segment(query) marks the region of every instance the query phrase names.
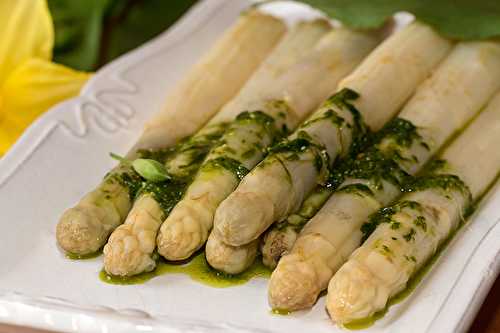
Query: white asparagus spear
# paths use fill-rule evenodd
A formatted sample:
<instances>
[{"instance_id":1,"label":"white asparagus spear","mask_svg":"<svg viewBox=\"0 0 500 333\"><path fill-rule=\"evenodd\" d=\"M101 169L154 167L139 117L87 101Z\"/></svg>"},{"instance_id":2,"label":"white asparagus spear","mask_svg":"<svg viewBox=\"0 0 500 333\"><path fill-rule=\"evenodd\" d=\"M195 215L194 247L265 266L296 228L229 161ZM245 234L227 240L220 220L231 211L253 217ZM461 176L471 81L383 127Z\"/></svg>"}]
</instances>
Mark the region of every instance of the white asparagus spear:
<instances>
[{"instance_id":1,"label":"white asparagus spear","mask_svg":"<svg viewBox=\"0 0 500 333\"><path fill-rule=\"evenodd\" d=\"M220 202L232 192L240 180L232 171L220 163L214 168L213 161L229 158L248 169L253 168L264 156L264 151L277 137L262 132L266 127L259 129L255 123L247 122L235 125L222 138L224 144L214 149L205 163L209 168L203 166L183 198L162 225L158 239L158 252L169 260L177 260L187 258L204 244L212 227L214 213ZM365 55L377 45L381 38L382 31L362 33L342 29L336 29L322 38L314 50L281 77L274 81L270 81L266 88L271 94L266 97L266 104L257 108L274 119L274 127L282 128L284 123L288 129L292 129L335 88L339 80L352 70L362 59ZM209 264L214 257L207 250ZM283 104L286 108L276 108L276 103Z\"/></svg>"},{"instance_id":2,"label":"white asparagus spear","mask_svg":"<svg viewBox=\"0 0 500 333\"><path fill-rule=\"evenodd\" d=\"M211 120L208 125L187 142L187 147L180 147L172 159L168 160L166 166L170 173L177 177L192 177L199 167L208 152L205 148L208 144L215 145L219 140L211 134L211 128L231 122L226 135L231 138L222 140L233 142L238 127L253 120L258 120L256 126L260 128L259 134L265 135L272 124L266 124L266 118L257 113L246 113L239 116L234 121L235 107L241 107L241 101L247 101L252 95L257 101L263 95L261 91L271 82L313 48L321 36L331 29L323 19L299 24L287 33L270 55L244 86L238 95L219 112L216 120ZM156 247L156 238L159 227L177 201L171 199L166 208L162 209L161 199L165 194L152 196L145 192L134 204L131 212L123 225L119 226L112 234L107 244L104 248L104 267L107 272L114 275L128 276L155 269L156 263L153 252ZM160 190L165 193L176 192L175 184L167 183ZM280 112L282 104L278 103L270 103L268 108ZM212 142L204 136L206 131L212 138ZM247 138L247 145L255 143ZM186 187L182 187L183 193ZM166 195L170 199L172 195Z\"/></svg>"},{"instance_id":3,"label":"white asparagus spear","mask_svg":"<svg viewBox=\"0 0 500 333\"><path fill-rule=\"evenodd\" d=\"M205 248L207 260L211 266L227 274L237 274L242 272L248 267L248 263L253 263L257 255L259 242L259 238L243 247L233 247L222 242L218 237L217 233L211 232L208 238Z\"/></svg>"},{"instance_id":4,"label":"white asparagus spear","mask_svg":"<svg viewBox=\"0 0 500 333\"><path fill-rule=\"evenodd\" d=\"M340 325L370 316L385 307L389 298L404 289L410 277L430 259L440 245L460 225L466 212L497 177L500 170L500 152L497 147L500 136L500 93L488 107L445 151L441 158L446 164L420 178L413 184L412 192L403 196L400 201L384 210L384 219L363 245L355 251L329 282L326 305L327 309L333 320ZM481 163L471 163L471 161L481 161Z\"/></svg>"},{"instance_id":5,"label":"white asparagus spear","mask_svg":"<svg viewBox=\"0 0 500 333\"><path fill-rule=\"evenodd\" d=\"M304 225L309 221L328 199L336 188L333 188L329 183L329 186L321 185L317 185L315 189L309 194L302 204L298 211L288 216L285 220L278 223L269 228L264 235L260 248L263 263L268 267L273 269L277 266L278 262L282 256L290 251Z\"/></svg>"},{"instance_id":6,"label":"white asparagus spear","mask_svg":"<svg viewBox=\"0 0 500 333\"><path fill-rule=\"evenodd\" d=\"M420 82L428 76L432 70L449 51L451 43L423 24L415 22L390 37L379 47L349 76L339 84L341 88L350 88L361 95L358 99L340 92L327 102L313 117L318 119L327 116L333 121L319 121L315 119L300 127L291 137L292 141L303 133L311 137L313 142L298 153L285 148L283 152L271 155L243 179L238 187L217 209L214 226L223 241L232 246L240 246L258 238L273 222L282 220L298 208L307 194L322 178L321 170L316 167L319 153L326 152L330 163L347 154L351 147L356 126L350 104L355 106L368 126L376 130L394 115Z\"/></svg>"},{"instance_id":7,"label":"white asparagus spear","mask_svg":"<svg viewBox=\"0 0 500 333\"><path fill-rule=\"evenodd\" d=\"M223 36L174 89L167 99L166 105L145 128L143 134L137 144L129 153L130 158L136 157L138 149L168 148L180 139L193 133L221 108L221 106L231 99L274 47L285 31L284 22L256 11L251 11L242 16L232 28L225 32ZM65 211L56 227L56 235L59 245L67 252L83 255L97 251L103 246L112 230L122 223L131 208L131 198L129 189L121 183L110 181L112 174L131 174L131 169L124 165L119 165L91 192L84 196L76 206Z\"/></svg>"},{"instance_id":8,"label":"white asparagus spear","mask_svg":"<svg viewBox=\"0 0 500 333\"><path fill-rule=\"evenodd\" d=\"M275 47L286 31L286 27L282 21L274 17L255 10L251 10L242 14L240 19L221 37L211 49L192 69L167 97L164 109L154 117L146 124L142 135L133 150L144 149L161 148L175 144L179 139L190 135L196 131L221 109L224 105L234 97L249 78Z\"/></svg>"},{"instance_id":9,"label":"white asparagus spear","mask_svg":"<svg viewBox=\"0 0 500 333\"><path fill-rule=\"evenodd\" d=\"M269 301L272 307L295 310L312 306L321 291L325 289L330 278L351 253L360 245L363 235L360 228L370 214L395 199L401 193L398 184L390 179L392 172L400 170L414 175L429 158L487 102L500 86L500 44L488 42L459 43L430 78L420 86L413 98L409 101L400 114L401 119L416 127L413 135L402 127L389 132L372 150L378 150L387 156L381 165L359 164L359 171L353 168L339 190L333 194L321 209L309 222L301 232L290 253L283 257L272 275L269 286ZM366 154L355 160L361 162L371 155ZM373 168L373 172L364 172L367 167ZM383 186L378 189L376 185L381 181Z\"/></svg>"},{"instance_id":10,"label":"white asparagus spear","mask_svg":"<svg viewBox=\"0 0 500 333\"><path fill-rule=\"evenodd\" d=\"M315 47L320 39L332 29L331 25L326 20L318 19L317 20L300 22L293 26L274 49L270 55L263 63L252 77L244 86L238 94L224 106L222 110L211 119L209 123L216 123L232 121L241 113L245 111L260 110L265 103L270 100L277 100L276 95L281 96L283 93L279 87L270 90L274 85L275 81L286 74L292 67ZM311 97L312 102L306 101L306 103L314 103L315 97ZM286 101L291 104L295 101Z\"/></svg>"}]
</instances>

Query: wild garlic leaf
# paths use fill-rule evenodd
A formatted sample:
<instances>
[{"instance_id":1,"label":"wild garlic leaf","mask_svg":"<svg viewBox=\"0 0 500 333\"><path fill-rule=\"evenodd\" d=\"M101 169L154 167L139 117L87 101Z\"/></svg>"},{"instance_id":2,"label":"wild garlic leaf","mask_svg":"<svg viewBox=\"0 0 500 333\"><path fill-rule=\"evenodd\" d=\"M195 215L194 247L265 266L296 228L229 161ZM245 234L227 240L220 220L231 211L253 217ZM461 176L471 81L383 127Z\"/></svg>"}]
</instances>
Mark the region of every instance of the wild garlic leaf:
<instances>
[{"instance_id":1,"label":"wild garlic leaf","mask_svg":"<svg viewBox=\"0 0 500 333\"><path fill-rule=\"evenodd\" d=\"M150 159L137 159L132 162L132 166L135 171L142 177L147 180L153 182L159 182L164 181L170 179L170 177L164 165L157 161Z\"/></svg>"},{"instance_id":2,"label":"wild garlic leaf","mask_svg":"<svg viewBox=\"0 0 500 333\"><path fill-rule=\"evenodd\" d=\"M387 18L400 11L406 11L412 13L419 20L432 26L444 36L454 39L462 40L491 38L500 36L500 1L484 0L364 0L297 0L296 1L308 4L324 12L329 16L342 22L347 26L359 29L375 28L381 26Z\"/></svg>"}]
</instances>

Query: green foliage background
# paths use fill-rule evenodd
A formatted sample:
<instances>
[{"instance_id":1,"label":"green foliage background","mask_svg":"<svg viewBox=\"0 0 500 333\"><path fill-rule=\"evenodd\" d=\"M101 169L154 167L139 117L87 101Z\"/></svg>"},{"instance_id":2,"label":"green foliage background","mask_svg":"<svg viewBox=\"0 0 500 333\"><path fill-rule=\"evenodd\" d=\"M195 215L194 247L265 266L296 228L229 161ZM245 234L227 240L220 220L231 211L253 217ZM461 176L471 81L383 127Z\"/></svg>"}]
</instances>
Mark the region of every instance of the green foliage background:
<instances>
[{"instance_id":1,"label":"green foliage background","mask_svg":"<svg viewBox=\"0 0 500 333\"><path fill-rule=\"evenodd\" d=\"M54 58L56 62L81 70L93 71L122 54L138 46L167 29L171 25L194 4L197 0L48 0L50 10L54 20L55 30L55 37Z\"/></svg>"},{"instance_id":2,"label":"green foliage background","mask_svg":"<svg viewBox=\"0 0 500 333\"><path fill-rule=\"evenodd\" d=\"M432 26L444 36L454 39L462 40L491 38L500 36L500 0L297 0L322 10L331 17L337 19L346 25L355 28L373 28L381 25L388 17L400 11L406 11L412 13L420 20Z\"/></svg>"},{"instance_id":3,"label":"green foliage background","mask_svg":"<svg viewBox=\"0 0 500 333\"><path fill-rule=\"evenodd\" d=\"M77 69L91 71L96 69L120 55L142 44L165 30L189 9L198 0L47 0L54 19L56 35L56 41L54 51L55 61ZM432 26L443 35L457 40L495 38L500 36L500 0L295 0L308 4L321 10L331 17L339 20L349 27L358 28L373 28L381 25L389 17L399 11L407 11L412 13L420 20Z\"/></svg>"}]
</instances>

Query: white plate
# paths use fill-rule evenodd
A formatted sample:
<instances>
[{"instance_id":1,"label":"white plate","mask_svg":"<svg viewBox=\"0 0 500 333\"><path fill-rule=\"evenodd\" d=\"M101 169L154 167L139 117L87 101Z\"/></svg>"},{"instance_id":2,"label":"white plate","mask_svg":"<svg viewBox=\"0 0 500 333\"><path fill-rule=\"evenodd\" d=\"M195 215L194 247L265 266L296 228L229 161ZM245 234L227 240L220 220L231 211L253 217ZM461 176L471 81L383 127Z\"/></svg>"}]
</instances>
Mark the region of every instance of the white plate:
<instances>
[{"instance_id":1,"label":"white plate","mask_svg":"<svg viewBox=\"0 0 500 333\"><path fill-rule=\"evenodd\" d=\"M337 332L325 313L323 298L313 309L288 316L271 315L266 301L266 280L256 278L245 285L226 289L218 289L199 284L182 275L167 275L156 278L142 285L116 286L103 283L98 279L102 258L76 262L66 259L57 249L55 241L55 226L62 211L73 204L87 191L95 185L113 164L107 152L124 153L134 142L144 121L161 106L165 93L221 32L235 20L240 11L248 6L249 0L204 0L167 33L101 70L87 85L79 97L59 105L34 123L7 155L0 162L0 303L0 321L62 331L107 332L155 331L161 328L168 332ZM369 328L369 332L456 332L465 331L499 271L500 231L497 209L500 204L500 191L495 189L472 220L458 235L416 291L401 304L391 307L385 317ZM289 18L302 16L303 8L282 4L281 11Z\"/></svg>"}]
</instances>

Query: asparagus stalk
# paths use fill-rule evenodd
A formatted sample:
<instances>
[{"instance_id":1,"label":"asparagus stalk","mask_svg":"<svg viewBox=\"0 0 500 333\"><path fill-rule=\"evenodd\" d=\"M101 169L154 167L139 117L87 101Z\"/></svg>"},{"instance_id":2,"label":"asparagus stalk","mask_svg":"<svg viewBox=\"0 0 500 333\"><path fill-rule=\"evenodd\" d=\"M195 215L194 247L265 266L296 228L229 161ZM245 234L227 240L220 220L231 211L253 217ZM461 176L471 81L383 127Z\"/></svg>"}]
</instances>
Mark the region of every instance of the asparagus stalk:
<instances>
[{"instance_id":1,"label":"asparagus stalk","mask_svg":"<svg viewBox=\"0 0 500 333\"><path fill-rule=\"evenodd\" d=\"M273 50L287 30L284 22L279 19L255 10L251 10L241 15L239 19L231 28L227 30L207 54L203 57L174 89L167 98L164 109L149 121L146 125L143 133L132 151L139 149L161 148L175 144L179 139L190 135L195 132L211 118L229 101L235 96L255 71Z\"/></svg>"},{"instance_id":2,"label":"asparagus stalk","mask_svg":"<svg viewBox=\"0 0 500 333\"><path fill-rule=\"evenodd\" d=\"M258 127L251 129L263 135L273 128L273 124L269 123L265 115L258 112L248 112L240 114L235 120L230 118L235 114L235 107L241 107L240 101L249 101L249 97L260 98L263 85L273 80L310 50L322 35L330 29L323 19L311 22L300 24L287 34L268 58L243 87L240 93L219 112L217 118L212 121L192 139L193 143L186 147L179 148L173 158L169 159L166 166L172 176L181 180L152 187L154 196L145 191L134 204L131 212L123 225L119 226L112 234L104 250L104 266L106 271L114 275L129 276L154 269L156 265L154 250L156 246L156 238L159 227L186 189L186 178L191 178L198 169L208 152L205 148L213 146L218 141L211 132L211 128L218 128L222 124L230 123L224 141L231 141L240 128L246 124L253 123ZM283 104L273 103L268 108L273 108L279 113ZM232 166L231 161L224 161L226 166ZM167 198L168 204L161 204ZM204 135L207 130L210 137ZM180 187L178 183L184 183Z\"/></svg>"},{"instance_id":3,"label":"asparagus stalk","mask_svg":"<svg viewBox=\"0 0 500 333\"><path fill-rule=\"evenodd\" d=\"M371 223L381 222L364 244L356 250L334 276L328 285L327 310L335 322L342 324L371 315L385 307L389 298L404 289L409 279L436 251L439 245L458 227L473 204L496 178L500 169L500 153L496 144L500 138L500 95L496 96L486 110L446 149L437 168L417 179L406 194L395 204L385 208L371 218ZM471 161L481 161L481 163L471 163Z\"/></svg>"},{"instance_id":4,"label":"asparagus stalk","mask_svg":"<svg viewBox=\"0 0 500 333\"><path fill-rule=\"evenodd\" d=\"M328 181L326 185L317 185L306 198L296 213L291 214L284 220L275 224L265 232L260 248L264 265L270 268L274 269L282 256L290 251L304 225L310 220L329 198L336 188L336 187Z\"/></svg>"},{"instance_id":5,"label":"asparagus stalk","mask_svg":"<svg viewBox=\"0 0 500 333\"><path fill-rule=\"evenodd\" d=\"M256 257L259 243L259 238L243 247L234 247L226 244L219 239L217 233L211 232L208 238L205 249L207 258L211 266L219 270L228 274L237 274L245 270L249 264L253 263Z\"/></svg>"},{"instance_id":6,"label":"asparagus stalk","mask_svg":"<svg viewBox=\"0 0 500 333\"><path fill-rule=\"evenodd\" d=\"M418 63L417 70L411 72L410 80L405 80L405 86L398 86L400 95L398 93L387 100L390 108L393 108L404 100L403 96L408 96L411 84L411 80L418 81L424 77L429 72L432 67L431 63L435 64L446 54L450 44L434 34L427 28L415 22L415 25L408 27L406 32L393 37L386 42L389 46L382 46L369 57L365 61L363 65L345 80L349 85L363 87L366 91L374 94L373 96L379 96L376 94L383 94L383 88L390 89L389 85L397 80L396 74L402 72L405 59L410 63ZM286 183L286 179L291 173L292 167L287 168L280 165L283 160L277 160L281 163L274 163L274 169L267 167L265 171L256 169L246 178L250 178L248 184L240 184L239 188L225 201L230 201L231 197L235 197L233 204L227 204L234 207L234 220L241 218L241 230L249 226L252 231L252 224L257 220L263 222L261 226L262 230L266 228L264 225L278 218L270 218L271 213L267 212L267 216L255 214L259 205L266 201L267 210L279 211L284 209L279 206L279 202L283 202L282 206L289 207L285 215L290 211L295 211L289 208L296 205L291 205L288 193L294 193L294 189L301 194L300 192L302 184L302 191L304 183L309 187L313 186L311 181L313 177L309 173L309 182L305 182L299 177L305 172L295 170L296 179L301 181L291 182L290 188L283 188ZM251 253L255 256L256 252L253 246L249 245L233 245L229 247L221 243L220 246L225 247L226 251L219 251L228 256L231 252L226 249L232 249L235 254L245 250L249 252L247 256L239 256L243 258L252 258ZM437 49L436 53L431 53L422 58L417 55L418 47L425 44L434 45ZM255 205L244 207L238 213L238 204L250 199L245 198L253 186L261 191L255 191L251 193L254 197ZM414 32L418 38L414 38L415 45L407 45L407 37ZM273 184L266 189L276 187L276 192L264 193L262 184ZM372 75L378 79L382 77L382 84L378 85L379 81L371 87L369 79ZM397 54L390 54L391 48L394 53L393 46L398 44L405 45L402 51L398 48ZM226 259L220 258L216 261L222 263L224 259L228 262L235 262L234 258L227 257ZM292 236L289 238L282 237L283 241L293 241L293 234L289 233L285 237ZM251 260L246 263L240 264L239 267L247 267L251 264ZM233 214L230 208L226 210L227 215ZM382 110L381 106L371 105L376 109ZM311 166L311 162L309 159L309 172L313 172ZM362 101L357 101L364 105L367 97ZM223 237L217 237L217 240L223 240ZM238 192L242 192L241 196L237 197ZM257 235L262 231L257 228ZM215 227L213 232L219 232ZM237 228L235 232L242 232ZM211 253L207 251L207 258ZM377 123L376 116L373 121ZM387 78L388 74L393 79ZM351 148L351 153L356 150ZM252 184L252 178L256 184ZM272 162L271 156L268 161ZM393 58L399 61L392 61ZM255 208L254 212L249 211ZM293 187L299 187L298 190ZM231 216L228 221L231 222ZM297 207L300 202L296 203ZM418 84L414 81L414 85ZM375 97L375 101L379 98Z\"/></svg>"},{"instance_id":7,"label":"asparagus stalk","mask_svg":"<svg viewBox=\"0 0 500 333\"><path fill-rule=\"evenodd\" d=\"M351 253L358 247L363 238L362 225L369 215L398 197L405 184L452 135L469 121L500 87L500 44L488 42L459 43L430 78L422 84L397 118L381 131L379 142L355 159L343 182L321 209L308 223L298 237L290 253L282 257L271 277L269 288L269 301L272 307L295 310L312 306L321 291L325 289L330 278Z\"/></svg>"},{"instance_id":8,"label":"asparagus stalk","mask_svg":"<svg viewBox=\"0 0 500 333\"><path fill-rule=\"evenodd\" d=\"M142 149L168 148L180 139L193 133L221 108L240 88L276 44L285 31L284 22L253 10L241 17L238 21L191 70L169 95L165 106L145 127L142 136L129 154L129 158L135 158ZM112 180L115 175L124 175L133 176L132 170L126 165L121 164L112 170L104 180L91 192L84 196L76 206L65 211L56 227L56 235L58 243L65 251L82 255L97 251L104 245L110 233L123 222L130 210L132 204L129 187Z\"/></svg>"},{"instance_id":9,"label":"asparagus stalk","mask_svg":"<svg viewBox=\"0 0 500 333\"><path fill-rule=\"evenodd\" d=\"M357 138L362 136L364 123L374 130L379 129L401 106L417 86L449 51L451 43L438 35L430 28L416 21L390 37L365 60L353 73L340 83L340 91L329 99L323 106L284 143L280 146L256 168L244 178L238 187L227 199L223 201L216 212L214 228L225 243L234 246L240 246L258 238L273 222L282 220L298 209L304 198L316 184L324 180L325 170L337 159L347 155Z\"/></svg>"},{"instance_id":10,"label":"asparagus stalk","mask_svg":"<svg viewBox=\"0 0 500 333\"><path fill-rule=\"evenodd\" d=\"M241 178L260 161L264 158L265 149L283 134L282 128L292 129L335 88L339 80L354 68L368 52L376 46L381 37L381 32L362 33L341 29L337 29L324 36L313 51L275 81L269 81L265 87L268 92L265 99L256 101L254 109L260 110L259 117L245 117L240 121L238 116L237 120L223 136L221 140L222 144L212 151L189 187L184 197L173 210L161 227L157 242L159 253L169 260L177 260L186 258L204 245L212 228L214 214L220 202L226 198L237 186ZM216 265L211 252L207 250L207 258L211 264ZM216 253L227 253L220 251Z\"/></svg>"}]
</instances>

